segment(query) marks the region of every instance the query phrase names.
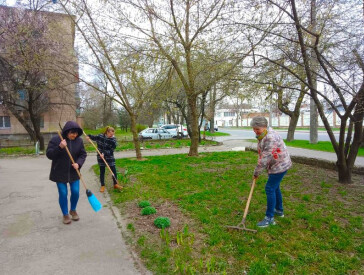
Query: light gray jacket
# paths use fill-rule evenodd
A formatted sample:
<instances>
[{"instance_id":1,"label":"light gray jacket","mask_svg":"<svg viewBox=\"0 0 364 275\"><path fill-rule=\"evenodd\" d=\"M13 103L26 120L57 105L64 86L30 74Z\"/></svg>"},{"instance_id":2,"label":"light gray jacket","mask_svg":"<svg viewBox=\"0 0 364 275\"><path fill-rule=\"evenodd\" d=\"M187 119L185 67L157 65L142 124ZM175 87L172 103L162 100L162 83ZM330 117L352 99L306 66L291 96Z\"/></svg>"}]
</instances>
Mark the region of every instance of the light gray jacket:
<instances>
[{"instance_id":1,"label":"light gray jacket","mask_svg":"<svg viewBox=\"0 0 364 275\"><path fill-rule=\"evenodd\" d=\"M276 174L284 172L288 170L292 165L292 163L289 154L282 138L272 128L268 128L268 133L263 139L259 141L257 146L258 152L258 163L256 167L254 172L254 176L258 176L262 173L264 169L267 169L268 174Z\"/></svg>"}]
</instances>

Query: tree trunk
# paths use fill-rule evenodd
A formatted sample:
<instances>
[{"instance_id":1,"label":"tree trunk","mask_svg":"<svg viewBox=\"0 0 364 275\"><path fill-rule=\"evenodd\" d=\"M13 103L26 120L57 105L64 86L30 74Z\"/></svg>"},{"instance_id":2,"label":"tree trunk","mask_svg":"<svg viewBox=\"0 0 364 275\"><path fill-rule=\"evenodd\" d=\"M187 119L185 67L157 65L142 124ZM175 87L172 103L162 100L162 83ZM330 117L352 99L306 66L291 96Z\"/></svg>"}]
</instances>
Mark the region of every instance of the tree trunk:
<instances>
[{"instance_id":1,"label":"tree trunk","mask_svg":"<svg viewBox=\"0 0 364 275\"><path fill-rule=\"evenodd\" d=\"M188 156L198 156L199 133L198 120L198 115L196 103L197 97L193 95L188 97L188 103L191 119L191 143L189 152Z\"/></svg>"},{"instance_id":2,"label":"tree trunk","mask_svg":"<svg viewBox=\"0 0 364 275\"><path fill-rule=\"evenodd\" d=\"M296 127L298 122L299 116L297 116L294 112L290 118L290 120L288 130L287 137L287 141L289 142L294 140L294 136Z\"/></svg>"},{"instance_id":3,"label":"tree trunk","mask_svg":"<svg viewBox=\"0 0 364 275\"><path fill-rule=\"evenodd\" d=\"M216 83L215 83L210 95L210 112L211 116L210 121L210 133L214 133L215 132L214 128L215 122L215 116L216 98L217 91L216 87Z\"/></svg>"},{"instance_id":4,"label":"tree trunk","mask_svg":"<svg viewBox=\"0 0 364 275\"><path fill-rule=\"evenodd\" d=\"M310 143L313 144L317 144L318 142L318 114L315 102L313 98L311 96L310 101ZM314 89L317 90L317 76L316 72L318 71L318 63L316 59L314 54L314 50L312 48L312 52L310 60L311 61L311 65L312 73L311 71L312 84ZM316 0L311 0L311 26L313 31L315 31L316 27Z\"/></svg>"},{"instance_id":5,"label":"tree trunk","mask_svg":"<svg viewBox=\"0 0 364 275\"><path fill-rule=\"evenodd\" d=\"M311 97L310 99L310 143L313 144L317 144L318 142L318 114L315 102Z\"/></svg>"},{"instance_id":6,"label":"tree trunk","mask_svg":"<svg viewBox=\"0 0 364 275\"><path fill-rule=\"evenodd\" d=\"M131 121L131 131L133 135L133 141L136 153L136 158L139 160L143 159L142 158L141 150L140 149L140 145L138 137L138 135L136 127L136 120L135 115L131 115L130 117Z\"/></svg>"},{"instance_id":7,"label":"tree trunk","mask_svg":"<svg viewBox=\"0 0 364 275\"><path fill-rule=\"evenodd\" d=\"M352 169L348 167L345 163L345 161L343 162L339 162L339 160L336 164L338 169L338 172L339 182L345 184L349 184L351 183L352 173Z\"/></svg>"}]
</instances>

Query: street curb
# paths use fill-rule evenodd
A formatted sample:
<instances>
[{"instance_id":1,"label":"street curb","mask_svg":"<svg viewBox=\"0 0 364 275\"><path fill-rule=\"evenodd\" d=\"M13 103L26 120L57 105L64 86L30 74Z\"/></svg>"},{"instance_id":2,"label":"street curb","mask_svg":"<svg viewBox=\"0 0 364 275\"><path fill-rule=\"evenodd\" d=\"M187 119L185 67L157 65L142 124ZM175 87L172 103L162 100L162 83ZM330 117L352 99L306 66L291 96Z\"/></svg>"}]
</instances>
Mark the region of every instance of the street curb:
<instances>
[{"instance_id":1,"label":"street curb","mask_svg":"<svg viewBox=\"0 0 364 275\"><path fill-rule=\"evenodd\" d=\"M112 214L116 221L116 224L119 229L123 239L124 239L126 244L129 247L128 251L131 255L133 259L135 267L139 270L142 275L152 275L152 274L145 266L141 260L139 256L134 250L131 243L130 242L130 238L129 233L127 230L127 222L122 216L119 209L115 206L114 206L110 196L109 191L108 191L104 193L104 195L107 201L107 205L108 205Z\"/></svg>"}]
</instances>

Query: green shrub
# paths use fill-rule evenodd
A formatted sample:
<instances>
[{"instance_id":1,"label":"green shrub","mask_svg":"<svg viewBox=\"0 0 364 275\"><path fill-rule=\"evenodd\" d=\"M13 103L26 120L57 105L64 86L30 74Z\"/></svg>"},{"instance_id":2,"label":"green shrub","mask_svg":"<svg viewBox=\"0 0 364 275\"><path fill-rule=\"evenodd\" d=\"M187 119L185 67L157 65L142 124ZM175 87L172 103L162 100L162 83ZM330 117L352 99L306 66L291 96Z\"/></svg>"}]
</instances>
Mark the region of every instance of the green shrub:
<instances>
[{"instance_id":1,"label":"green shrub","mask_svg":"<svg viewBox=\"0 0 364 275\"><path fill-rule=\"evenodd\" d=\"M151 206L148 206L146 207L141 210L141 214L144 215L148 215L155 214L157 212L155 208Z\"/></svg>"},{"instance_id":2,"label":"green shrub","mask_svg":"<svg viewBox=\"0 0 364 275\"><path fill-rule=\"evenodd\" d=\"M157 227L162 229L170 226L171 223L169 218L167 217L159 217L154 220L154 225Z\"/></svg>"},{"instance_id":3,"label":"green shrub","mask_svg":"<svg viewBox=\"0 0 364 275\"><path fill-rule=\"evenodd\" d=\"M140 208L144 208L148 206L152 206L151 205L149 201L140 201L138 205Z\"/></svg>"},{"instance_id":4,"label":"green shrub","mask_svg":"<svg viewBox=\"0 0 364 275\"><path fill-rule=\"evenodd\" d=\"M138 133L143 130L149 127L146 125L138 124L136 125L137 133Z\"/></svg>"}]
</instances>

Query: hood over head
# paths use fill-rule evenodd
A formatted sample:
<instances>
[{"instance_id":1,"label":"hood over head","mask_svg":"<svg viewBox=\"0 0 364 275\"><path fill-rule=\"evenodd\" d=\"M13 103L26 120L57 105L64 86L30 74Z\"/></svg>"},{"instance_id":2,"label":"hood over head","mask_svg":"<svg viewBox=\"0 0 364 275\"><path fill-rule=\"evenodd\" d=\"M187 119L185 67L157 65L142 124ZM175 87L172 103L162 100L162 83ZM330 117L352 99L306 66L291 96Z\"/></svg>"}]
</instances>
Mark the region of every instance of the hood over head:
<instances>
[{"instance_id":1,"label":"hood over head","mask_svg":"<svg viewBox=\"0 0 364 275\"><path fill-rule=\"evenodd\" d=\"M74 121L67 121L64 127L63 126L62 134L63 138L66 138L69 131L72 130L77 130L78 134L78 136L81 136L83 133L83 131L81 127Z\"/></svg>"}]
</instances>

